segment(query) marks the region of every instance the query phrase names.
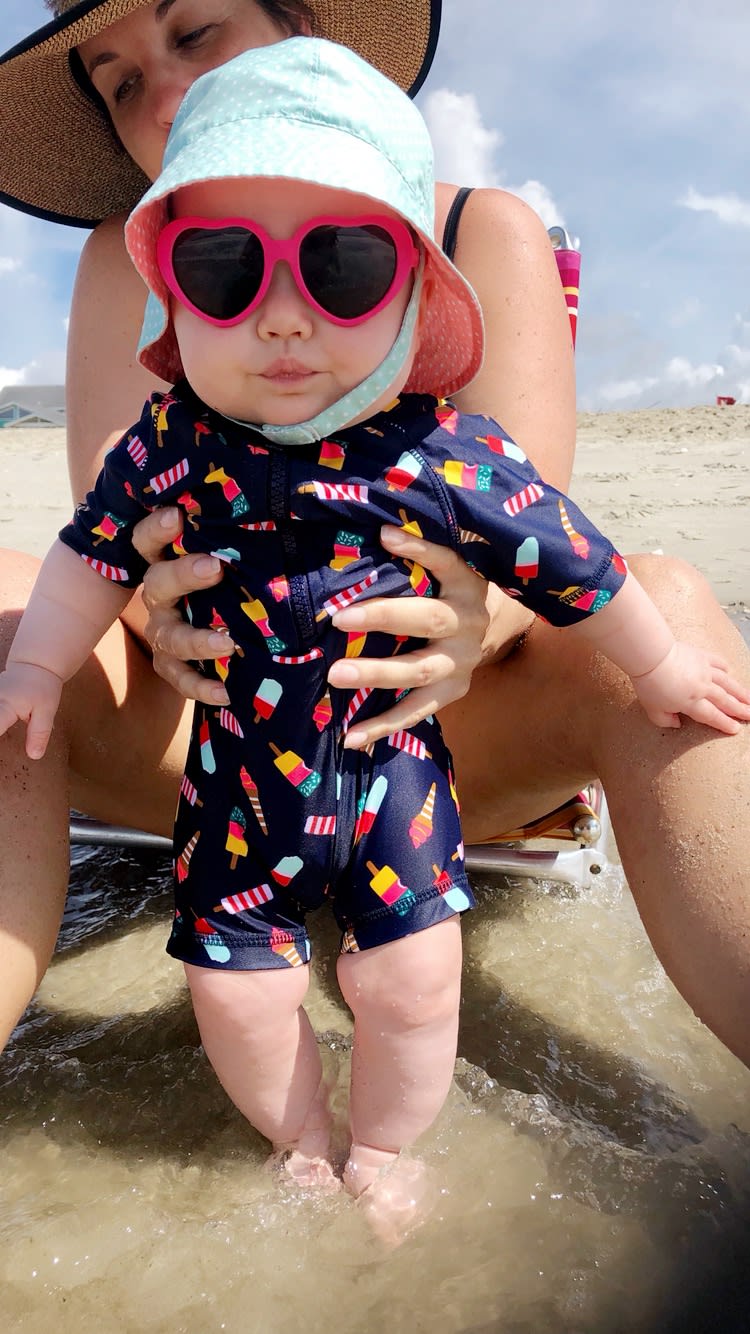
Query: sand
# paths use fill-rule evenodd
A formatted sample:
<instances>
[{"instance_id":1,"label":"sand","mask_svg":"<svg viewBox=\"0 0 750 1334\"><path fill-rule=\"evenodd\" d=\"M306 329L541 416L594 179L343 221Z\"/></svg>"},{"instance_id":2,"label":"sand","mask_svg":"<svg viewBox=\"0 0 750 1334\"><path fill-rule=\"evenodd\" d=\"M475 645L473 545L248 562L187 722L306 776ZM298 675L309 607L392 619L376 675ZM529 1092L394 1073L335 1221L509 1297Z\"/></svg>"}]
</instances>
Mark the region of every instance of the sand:
<instances>
[{"instance_id":1,"label":"sand","mask_svg":"<svg viewBox=\"0 0 750 1334\"><path fill-rule=\"evenodd\" d=\"M580 415L576 469L570 493L624 553L656 550L688 560L707 576L720 602L742 614L750 604L750 406L661 409ZM10 428L0 434L0 544L41 555L60 526L68 519L70 510L64 432L58 429Z\"/></svg>"}]
</instances>

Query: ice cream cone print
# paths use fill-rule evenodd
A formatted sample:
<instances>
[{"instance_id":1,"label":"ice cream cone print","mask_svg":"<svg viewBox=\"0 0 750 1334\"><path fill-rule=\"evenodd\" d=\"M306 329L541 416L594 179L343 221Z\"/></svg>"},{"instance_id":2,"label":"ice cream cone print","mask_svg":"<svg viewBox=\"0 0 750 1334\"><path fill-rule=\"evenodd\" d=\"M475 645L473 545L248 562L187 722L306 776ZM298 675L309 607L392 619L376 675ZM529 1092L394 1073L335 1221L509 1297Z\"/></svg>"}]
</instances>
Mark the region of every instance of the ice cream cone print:
<instances>
[{"instance_id":1,"label":"ice cream cone print","mask_svg":"<svg viewBox=\"0 0 750 1334\"><path fill-rule=\"evenodd\" d=\"M267 835L268 831L264 813L259 799L257 786L252 778L244 766L240 768L239 774L243 789L248 797L251 807L263 834Z\"/></svg>"},{"instance_id":2,"label":"ice cream cone print","mask_svg":"<svg viewBox=\"0 0 750 1334\"><path fill-rule=\"evenodd\" d=\"M330 723L332 719L332 706L330 692L327 688L324 694L314 707L312 717L314 724L319 732L322 732Z\"/></svg>"},{"instance_id":3,"label":"ice cream cone print","mask_svg":"<svg viewBox=\"0 0 750 1334\"><path fill-rule=\"evenodd\" d=\"M245 857L248 852L248 845L245 838L246 822L243 814L239 807L233 807L230 815L225 850L231 854L230 869L235 870L240 856Z\"/></svg>"},{"instance_id":4,"label":"ice cream cone print","mask_svg":"<svg viewBox=\"0 0 750 1334\"><path fill-rule=\"evenodd\" d=\"M359 952L359 946L352 928L347 928L343 934L341 946L342 953L350 953Z\"/></svg>"},{"instance_id":5,"label":"ice cream cone print","mask_svg":"<svg viewBox=\"0 0 750 1334\"><path fill-rule=\"evenodd\" d=\"M178 881L182 884L189 874L189 865L198 840L200 835L199 829L190 839L176 861L176 872Z\"/></svg>"},{"instance_id":6,"label":"ice cream cone print","mask_svg":"<svg viewBox=\"0 0 750 1334\"><path fill-rule=\"evenodd\" d=\"M456 812L460 815L460 805L454 777L450 768L448 772L449 788L450 794L455 806Z\"/></svg>"},{"instance_id":7,"label":"ice cream cone print","mask_svg":"<svg viewBox=\"0 0 750 1334\"><path fill-rule=\"evenodd\" d=\"M565 504L562 499L558 499L558 506L560 514L561 524L576 555L585 560L588 558L590 546L588 539L577 532L573 527L570 521Z\"/></svg>"},{"instance_id":8,"label":"ice cream cone print","mask_svg":"<svg viewBox=\"0 0 750 1334\"><path fill-rule=\"evenodd\" d=\"M515 559L514 575L522 580L524 585L538 576L539 562L539 544L537 538L533 536L527 536L517 548Z\"/></svg>"},{"instance_id":9,"label":"ice cream cone print","mask_svg":"<svg viewBox=\"0 0 750 1334\"><path fill-rule=\"evenodd\" d=\"M388 782L384 774L379 774L373 781L366 794L360 799L355 826L353 841L355 846L359 839L370 832L388 788Z\"/></svg>"},{"instance_id":10,"label":"ice cream cone print","mask_svg":"<svg viewBox=\"0 0 750 1334\"><path fill-rule=\"evenodd\" d=\"M302 796L307 797L311 795L319 785L321 781L321 775L306 766L300 756L289 750L282 752L273 743L269 743L269 747L275 754L274 764L286 778L288 782L298 790Z\"/></svg>"},{"instance_id":11,"label":"ice cream cone print","mask_svg":"<svg viewBox=\"0 0 750 1334\"><path fill-rule=\"evenodd\" d=\"M436 793L436 783L433 781L421 809L412 819L409 826L408 835L415 849L421 847L433 833L433 816Z\"/></svg>"},{"instance_id":12,"label":"ice cream cone print","mask_svg":"<svg viewBox=\"0 0 750 1334\"><path fill-rule=\"evenodd\" d=\"M222 467L216 468L209 462L209 471L204 478L205 483L216 483L220 485L225 498L231 506L231 514L233 518L237 518L249 511L249 505L246 498L234 478L229 477Z\"/></svg>"},{"instance_id":13,"label":"ice cream cone print","mask_svg":"<svg viewBox=\"0 0 750 1334\"><path fill-rule=\"evenodd\" d=\"M271 948L274 953L285 959L290 966L295 967L301 966L304 962L299 953L294 943L294 939L291 933L280 928L274 927L271 933Z\"/></svg>"}]
</instances>

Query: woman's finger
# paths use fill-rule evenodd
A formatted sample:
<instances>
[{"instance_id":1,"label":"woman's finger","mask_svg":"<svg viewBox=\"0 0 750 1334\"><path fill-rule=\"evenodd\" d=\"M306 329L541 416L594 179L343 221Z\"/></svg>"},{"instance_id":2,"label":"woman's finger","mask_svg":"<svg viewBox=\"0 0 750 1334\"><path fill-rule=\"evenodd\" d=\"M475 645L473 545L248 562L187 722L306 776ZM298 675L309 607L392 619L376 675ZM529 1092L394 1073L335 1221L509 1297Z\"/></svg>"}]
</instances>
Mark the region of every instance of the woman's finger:
<instances>
[{"instance_id":1,"label":"woman's finger","mask_svg":"<svg viewBox=\"0 0 750 1334\"><path fill-rule=\"evenodd\" d=\"M343 631L356 631L364 633L375 631L392 635L400 635L431 640L441 640L456 634L460 627L459 619L453 607L441 598L393 597L367 600L335 613L332 619L335 627Z\"/></svg>"},{"instance_id":2,"label":"woman's finger","mask_svg":"<svg viewBox=\"0 0 750 1334\"><path fill-rule=\"evenodd\" d=\"M418 687L434 686L455 674L457 669L456 658L427 646L406 655L381 659L364 658L352 659L340 659L331 666L328 675L328 682L335 687L348 689L361 687L400 690Z\"/></svg>"},{"instance_id":3,"label":"woman's finger","mask_svg":"<svg viewBox=\"0 0 750 1334\"><path fill-rule=\"evenodd\" d=\"M133 532L133 544L141 556L151 564L164 559L164 550L182 533L183 525L181 511L176 507L165 507L147 515L135 525Z\"/></svg>"},{"instance_id":4,"label":"woman's finger","mask_svg":"<svg viewBox=\"0 0 750 1334\"><path fill-rule=\"evenodd\" d=\"M159 560L146 571L143 582L143 601L148 609L172 606L184 595L218 583L222 576L221 562L215 557L204 555L186 555L174 560Z\"/></svg>"},{"instance_id":5,"label":"woman's finger","mask_svg":"<svg viewBox=\"0 0 750 1334\"><path fill-rule=\"evenodd\" d=\"M468 691L471 678L467 672L462 685L460 679L454 675L434 686L411 691L383 714L360 723L355 723L345 736L344 748L360 749L395 731L412 727L430 715L437 713L449 703L464 696Z\"/></svg>"},{"instance_id":6,"label":"woman's finger","mask_svg":"<svg viewBox=\"0 0 750 1334\"><path fill-rule=\"evenodd\" d=\"M204 676L187 662L182 661L172 655L159 652L153 654L153 665L155 672L184 698L198 700L208 704L223 705L230 701L225 689L220 681Z\"/></svg>"}]
</instances>

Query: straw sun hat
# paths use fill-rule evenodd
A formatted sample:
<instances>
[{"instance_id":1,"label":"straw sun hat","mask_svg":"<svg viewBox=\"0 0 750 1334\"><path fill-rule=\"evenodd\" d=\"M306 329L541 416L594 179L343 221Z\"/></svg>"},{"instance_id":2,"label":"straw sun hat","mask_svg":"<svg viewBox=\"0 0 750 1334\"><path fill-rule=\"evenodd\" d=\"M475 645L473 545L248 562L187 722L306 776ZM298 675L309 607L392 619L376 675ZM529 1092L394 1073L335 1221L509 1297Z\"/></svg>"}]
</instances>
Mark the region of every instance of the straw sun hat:
<instances>
[{"instance_id":1,"label":"straw sun hat","mask_svg":"<svg viewBox=\"0 0 750 1334\"><path fill-rule=\"evenodd\" d=\"M103 111L80 85L71 66L71 50L153 0L83 0L72 4L59 0L55 7L62 15L36 31L0 58L0 201L50 220L90 227L115 212L132 208L150 183L119 144ZM315 16L314 33L349 46L412 95L420 88L432 61L440 24L441 0L307 0Z\"/></svg>"}]
</instances>

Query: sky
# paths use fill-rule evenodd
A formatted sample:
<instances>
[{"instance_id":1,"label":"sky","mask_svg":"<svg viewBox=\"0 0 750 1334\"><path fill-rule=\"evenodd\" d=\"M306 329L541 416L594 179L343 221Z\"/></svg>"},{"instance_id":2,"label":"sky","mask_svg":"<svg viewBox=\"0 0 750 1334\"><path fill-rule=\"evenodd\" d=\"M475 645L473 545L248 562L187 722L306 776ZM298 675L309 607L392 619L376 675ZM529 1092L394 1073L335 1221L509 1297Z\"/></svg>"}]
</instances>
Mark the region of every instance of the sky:
<instances>
[{"instance_id":1,"label":"sky","mask_svg":"<svg viewBox=\"0 0 750 1334\"><path fill-rule=\"evenodd\" d=\"M609 0L526 0L445 0L437 57L418 101L433 134L438 177L458 184L496 186L518 193L537 209L547 226L562 223L581 245L582 283L577 359L579 408L590 411L709 404L722 394L750 404L750 7L745 0L682 0L630 0L628 7ZM0 292L5 318L0 324L0 385L63 382L68 310L78 254L86 232L40 221L0 205ZM42 0L1 0L0 47L3 51L49 17Z\"/></svg>"}]
</instances>

